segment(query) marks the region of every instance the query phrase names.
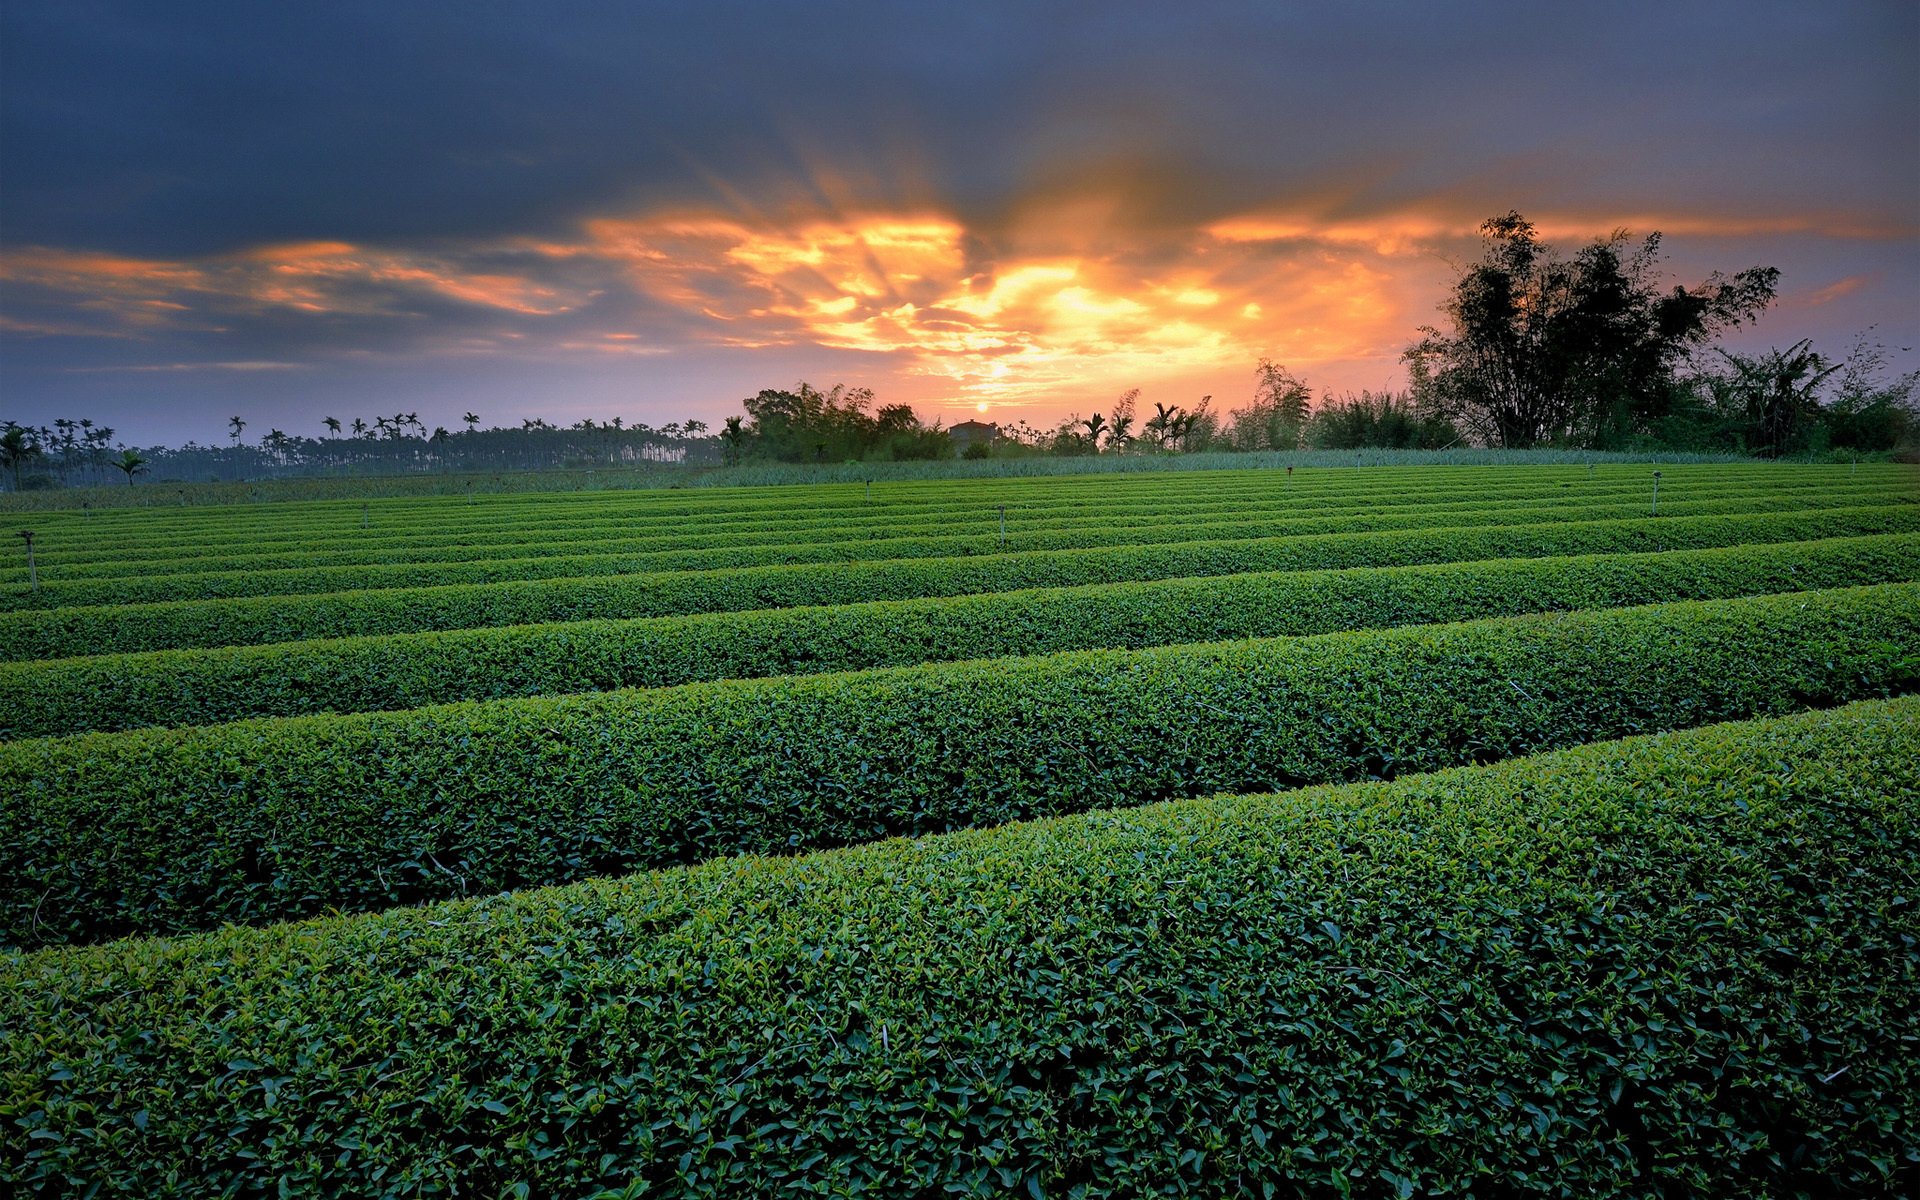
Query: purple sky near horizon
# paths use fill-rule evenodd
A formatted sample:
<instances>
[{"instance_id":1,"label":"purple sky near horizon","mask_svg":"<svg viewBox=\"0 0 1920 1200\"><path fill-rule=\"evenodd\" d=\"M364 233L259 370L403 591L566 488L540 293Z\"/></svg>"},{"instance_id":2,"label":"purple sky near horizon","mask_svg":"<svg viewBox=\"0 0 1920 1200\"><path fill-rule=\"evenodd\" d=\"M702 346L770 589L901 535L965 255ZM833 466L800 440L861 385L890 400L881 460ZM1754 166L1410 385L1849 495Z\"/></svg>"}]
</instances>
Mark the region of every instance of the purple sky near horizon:
<instances>
[{"instance_id":1,"label":"purple sky near horizon","mask_svg":"<svg viewBox=\"0 0 1920 1200\"><path fill-rule=\"evenodd\" d=\"M1912 3L1633 3L1611 6L977 4L937 10L867 3L283 5L0 2L0 416L32 424L89 416L138 444L223 441L227 418L317 436L322 420L418 411L426 424L594 419L717 421L760 387L847 381L941 419L1053 421L1141 387L1143 402L1244 404L1263 356L1334 392L1399 385L1399 352L1437 312L1451 272L1477 252L1478 221L1517 208L1563 249L1618 228L1662 232L1673 283L1765 263L1783 268L1780 302L1729 344L1753 350L1805 338L1839 356L1870 326L1897 370L1920 367L1920 9Z\"/></svg>"}]
</instances>

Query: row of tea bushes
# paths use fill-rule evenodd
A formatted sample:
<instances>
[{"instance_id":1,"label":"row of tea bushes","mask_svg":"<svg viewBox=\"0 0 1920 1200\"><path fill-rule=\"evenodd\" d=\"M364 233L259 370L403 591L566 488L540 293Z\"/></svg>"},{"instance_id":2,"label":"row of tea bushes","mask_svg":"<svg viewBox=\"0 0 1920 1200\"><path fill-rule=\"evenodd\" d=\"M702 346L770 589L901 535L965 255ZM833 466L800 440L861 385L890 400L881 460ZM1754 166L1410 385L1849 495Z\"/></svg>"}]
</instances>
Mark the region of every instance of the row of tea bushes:
<instances>
[{"instance_id":1,"label":"row of tea bushes","mask_svg":"<svg viewBox=\"0 0 1920 1200\"><path fill-rule=\"evenodd\" d=\"M1575 494L1651 486L1648 467L1620 469L1434 469L1302 472L1297 478L1274 471L1212 471L1154 476L940 481L921 485L883 484L871 492L857 484L671 493L521 494L464 499L450 496L249 506L245 530L235 527L232 507L36 513L32 521L59 546L66 534L85 531L86 542L125 551L158 544L176 545L184 552L221 546L243 551L252 543L331 542L343 539L485 537L497 533L597 529L620 523L642 530L746 528L796 519L851 520L956 514L1002 505L1060 513L1097 511L1119 505L1183 504L1227 498L1254 501L1285 498L1306 508L1381 502L1508 497L1568 490ZM1865 487L1887 495L1914 490L1910 468L1879 469L1857 474L1827 466L1782 470L1772 464L1667 469L1664 482L1669 495L1746 488L1788 495L1810 488ZM66 545L76 555L90 552L76 540Z\"/></svg>"},{"instance_id":2,"label":"row of tea bushes","mask_svg":"<svg viewBox=\"0 0 1920 1200\"><path fill-rule=\"evenodd\" d=\"M1903 692L1920 684L1920 583L1326 635L931 665L847 674L730 681L673 688L0 743L0 910L6 943L24 945L170 932L498 890L730 854L806 849L1223 790L1264 790L1488 761L1609 737Z\"/></svg>"},{"instance_id":3,"label":"row of tea bushes","mask_svg":"<svg viewBox=\"0 0 1920 1200\"><path fill-rule=\"evenodd\" d=\"M83 526L38 547L44 583L145 574L194 574L370 564L428 563L606 553L660 553L678 550L861 543L894 538L992 535L997 541L1001 518L997 507L978 499L932 510L874 506L857 513L788 512L748 521L730 515L703 521L662 524L613 516L583 516L564 525L506 523L478 531L427 523L404 535L388 529L326 528L295 541L258 534L250 540L210 544L157 534L116 545ZM1288 490L1240 494L1211 491L1155 498L1117 497L1103 505L1012 504L1004 514L1008 537L1017 541L1025 534L1115 523L1145 527L1175 519L1191 524L1242 516L1332 523L1361 516L1407 520L1446 512L1495 514L1517 509L1550 508L1558 514L1627 506L1644 513L1650 500L1645 480L1617 486L1563 484L1437 495L1428 490L1318 497L1308 502ZM1707 485L1668 495L1665 507L1675 512L1743 501L1755 512L1916 500L1881 484L1837 481L1819 486ZM0 582L24 586L28 576L24 564L0 569Z\"/></svg>"},{"instance_id":4,"label":"row of tea bushes","mask_svg":"<svg viewBox=\"0 0 1920 1200\"><path fill-rule=\"evenodd\" d=\"M221 722L251 717L403 709L450 702L867 668L1082 649L1123 648L1246 637L1290 636L1518 614L1726 597L1920 579L1920 535L1898 534L1693 551L1495 560L1355 570L1248 574L619 621L589 621L0 664L0 739Z\"/></svg>"},{"instance_id":5,"label":"row of tea bushes","mask_svg":"<svg viewBox=\"0 0 1920 1200\"><path fill-rule=\"evenodd\" d=\"M0 959L0 1183L50 1193L326 1196L851 1195L1897 1195L1912 1181L1920 1075L1920 998L1913 865L1920 857L1920 704L1910 699L1579 749L1386 784L1183 802L787 859L753 859L358 918Z\"/></svg>"},{"instance_id":6,"label":"row of tea bushes","mask_svg":"<svg viewBox=\"0 0 1920 1200\"><path fill-rule=\"evenodd\" d=\"M971 533L936 532L862 540L780 541L729 547L695 543L661 551L623 552L592 544L574 553L513 557L473 555L447 562L327 565L308 563L264 570L170 573L148 570L104 578L43 580L38 590L0 591L0 610L327 593L340 590L428 587L552 578L586 578L663 571L711 570L784 564L870 562L936 557L1238 539L1308 536L1380 530L1528 525L1570 518L1565 503L1504 509L1492 505L1327 517L1240 511L1188 521L1175 514L1155 514L1144 523L1108 513L1079 526L1020 531L1003 547L987 521ZM1750 497L1669 505L1668 516L1740 514L1858 507L1859 494L1813 496L1789 502ZM1643 498L1625 503L1582 505L1576 514L1580 520L1631 519L1649 515Z\"/></svg>"},{"instance_id":7,"label":"row of tea bushes","mask_svg":"<svg viewBox=\"0 0 1920 1200\"><path fill-rule=\"evenodd\" d=\"M1889 504L1808 512L1569 522L1211 541L872 562L779 566L285 596L0 612L0 661L606 618L628 618L855 602L1251 572L1385 566L1492 558L1699 548L1920 530L1920 505Z\"/></svg>"}]
</instances>

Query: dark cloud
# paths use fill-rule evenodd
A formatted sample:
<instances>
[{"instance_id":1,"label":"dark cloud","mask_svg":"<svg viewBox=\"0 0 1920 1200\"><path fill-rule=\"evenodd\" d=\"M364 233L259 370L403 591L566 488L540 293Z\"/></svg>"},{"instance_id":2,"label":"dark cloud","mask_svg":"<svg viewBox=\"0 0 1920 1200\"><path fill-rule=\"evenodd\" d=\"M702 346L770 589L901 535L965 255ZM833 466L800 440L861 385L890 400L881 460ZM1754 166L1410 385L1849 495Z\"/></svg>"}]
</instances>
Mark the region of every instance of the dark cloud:
<instances>
[{"instance_id":1,"label":"dark cloud","mask_svg":"<svg viewBox=\"0 0 1920 1200\"><path fill-rule=\"evenodd\" d=\"M1920 8L1907 3L1343 4L461 3L131 3L9 0L0 24L0 373L33 408L97 401L109 366L296 361L302 402L331 388L457 388L483 375L618 378L619 365L555 366L616 336L675 353L646 360L647 375L722 404L739 369L715 321L748 322L764 281L713 273L718 318L636 283L632 264L597 251L560 257L528 247L594 247L593 221L686 210L769 231L875 213L941 214L957 222L970 271L1074 252L1108 288L1125 268L1149 280L1174 277L1213 222L1261 213L1354 230L1424 221L1462 227L1509 206L1571 218L1679 221L1721 268L1791 256L1790 285L1810 293L1863 279L1804 312L1817 329L1855 323L1914 295L1914 198L1920 194ZM76 292L22 258L44 250L133 263ZM357 266L317 274L263 248L339 242ZM895 363L806 344L803 330L772 369L841 360L890 371ZM275 296L274 272L298 276L311 308ZM1307 254L1291 267L1307 288L1336 270ZM258 370L207 367L230 387L260 387ZM1280 286L1247 264L1215 274ZM126 395L154 381L123 371ZM1431 262L1406 277L1427 287Z\"/></svg>"}]
</instances>

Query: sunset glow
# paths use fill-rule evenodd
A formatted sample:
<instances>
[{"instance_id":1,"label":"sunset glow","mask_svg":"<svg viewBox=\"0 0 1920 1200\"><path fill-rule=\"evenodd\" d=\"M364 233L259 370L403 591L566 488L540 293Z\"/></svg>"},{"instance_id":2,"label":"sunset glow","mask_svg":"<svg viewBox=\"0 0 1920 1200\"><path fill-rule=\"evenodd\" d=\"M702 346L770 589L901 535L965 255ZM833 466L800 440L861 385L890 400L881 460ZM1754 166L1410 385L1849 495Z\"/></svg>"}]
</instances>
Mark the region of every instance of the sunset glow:
<instances>
[{"instance_id":1,"label":"sunset glow","mask_svg":"<svg viewBox=\"0 0 1920 1200\"><path fill-rule=\"evenodd\" d=\"M792 119L747 117L689 142L607 126L581 163L606 164L578 187L542 174L542 141L496 155L433 149L426 128L405 150L342 181L279 167L277 204L254 204L247 222L156 215L142 237L72 213L72 188L12 206L0 246L0 367L9 393L38 414L63 398L150 412L145 391L113 382L193 372L224 382L223 406L263 395L223 364L271 361L296 367L301 404L405 393L419 385L505 420L511 412L705 417L732 412L741 395L805 378L870 386L931 416L988 413L1046 424L1138 386L1148 398L1242 404L1265 356L1330 391L1398 386L1402 350L1430 322L1457 265L1477 252L1477 226L1488 215L1522 207L1545 238L1566 248L1622 229L1661 232L1678 276L1766 262L1784 269L1777 333L1768 321L1753 339L1818 336L1831 346L1876 322L1891 344L1920 343L1919 224L1880 152L1852 175L1806 157L1765 131L1723 153L1740 168L1688 175L1721 135L1675 127L1693 157L1656 175L1633 165L1653 152L1623 132L1569 133L1520 152L1533 133L1478 119L1454 132L1403 133L1415 110L1374 111L1338 71L1320 71L1326 101L1263 99L1262 83L1234 80L1240 106L1164 130L1148 116L1181 97L1213 95L1186 76L1147 69L1137 113L1116 97L1088 107L1017 72L979 102L998 123L951 99L896 130L874 116L886 103ZM1451 34L1441 26L1406 32L1406 62ZM1844 122L1830 111L1830 95L1799 100L1812 127ZM1834 112L1877 115L1880 93L1865 90ZM413 194L474 171L473 189ZM1210 43L1215 58L1234 59L1236 39Z\"/></svg>"}]
</instances>

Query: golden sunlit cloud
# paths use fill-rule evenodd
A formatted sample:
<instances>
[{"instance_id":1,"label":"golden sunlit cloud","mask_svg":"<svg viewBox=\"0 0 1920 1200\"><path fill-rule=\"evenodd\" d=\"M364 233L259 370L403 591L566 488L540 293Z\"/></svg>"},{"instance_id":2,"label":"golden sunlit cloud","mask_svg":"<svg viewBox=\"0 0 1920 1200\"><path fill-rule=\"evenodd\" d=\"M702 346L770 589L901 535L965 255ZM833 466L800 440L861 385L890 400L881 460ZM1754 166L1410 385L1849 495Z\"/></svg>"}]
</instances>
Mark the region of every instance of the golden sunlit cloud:
<instances>
[{"instance_id":1,"label":"golden sunlit cloud","mask_svg":"<svg viewBox=\"0 0 1920 1200\"><path fill-rule=\"evenodd\" d=\"M1117 230L1109 245L1092 245L1076 232L1070 251L1032 233L1081 225L1030 220L1014 246L994 246L953 219L937 214L855 213L801 220L784 229L691 213L587 221L580 243L542 243L540 252L556 258L600 258L620 263L635 290L667 306L708 318L710 339L734 346L812 345L892 356L899 372L924 380L918 392L966 402L975 408L1056 393L1064 386L1093 387L1247 366L1262 353L1287 354L1290 362L1392 356L1405 332L1406 300L1391 273L1357 260L1352 250L1324 247L1286 254L1193 230L1172 242Z\"/></svg>"},{"instance_id":2,"label":"golden sunlit cloud","mask_svg":"<svg viewBox=\"0 0 1920 1200\"><path fill-rule=\"evenodd\" d=\"M611 361L638 360L703 346L727 349L816 348L874 356L860 380L881 386L888 397L973 413L1051 405L1163 383L1245 379L1257 358L1273 357L1324 385L1384 385L1415 328L1431 319L1455 260L1472 252L1480 217L1415 209L1362 218L1303 211L1251 212L1185 228L1130 222L1117 196L1078 194L1031 198L999 226L978 229L937 208L796 210L780 215L681 210L590 217L570 236L439 245L429 252L314 239L173 262L39 247L8 253L0 281L66 298L64 304L3 326L25 336L132 336L172 328L217 332L238 315L414 317L428 299L473 309L485 327L458 324L431 343L436 351L467 356L552 354ZM1883 234L1834 220L1605 219L1546 213L1535 223L1548 240L1595 237L1622 226L1707 236L1809 230L1863 237ZM1862 285L1850 277L1803 298L1818 306ZM67 314L104 316L108 323L69 320ZM238 355L225 369L251 369Z\"/></svg>"},{"instance_id":3,"label":"golden sunlit cloud","mask_svg":"<svg viewBox=\"0 0 1920 1200\"><path fill-rule=\"evenodd\" d=\"M565 312L579 302L553 289L513 275L465 270L441 256L373 250L331 240L255 247L236 254L179 262L35 248L10 252L0 264L0 280L87 297L86 302L135 327L175 324L183 313L282 308L317 314L393 312L395 298L374 292L432 294L480 307L525 315L549 315Z\"/></svg>"}]
</instances>

